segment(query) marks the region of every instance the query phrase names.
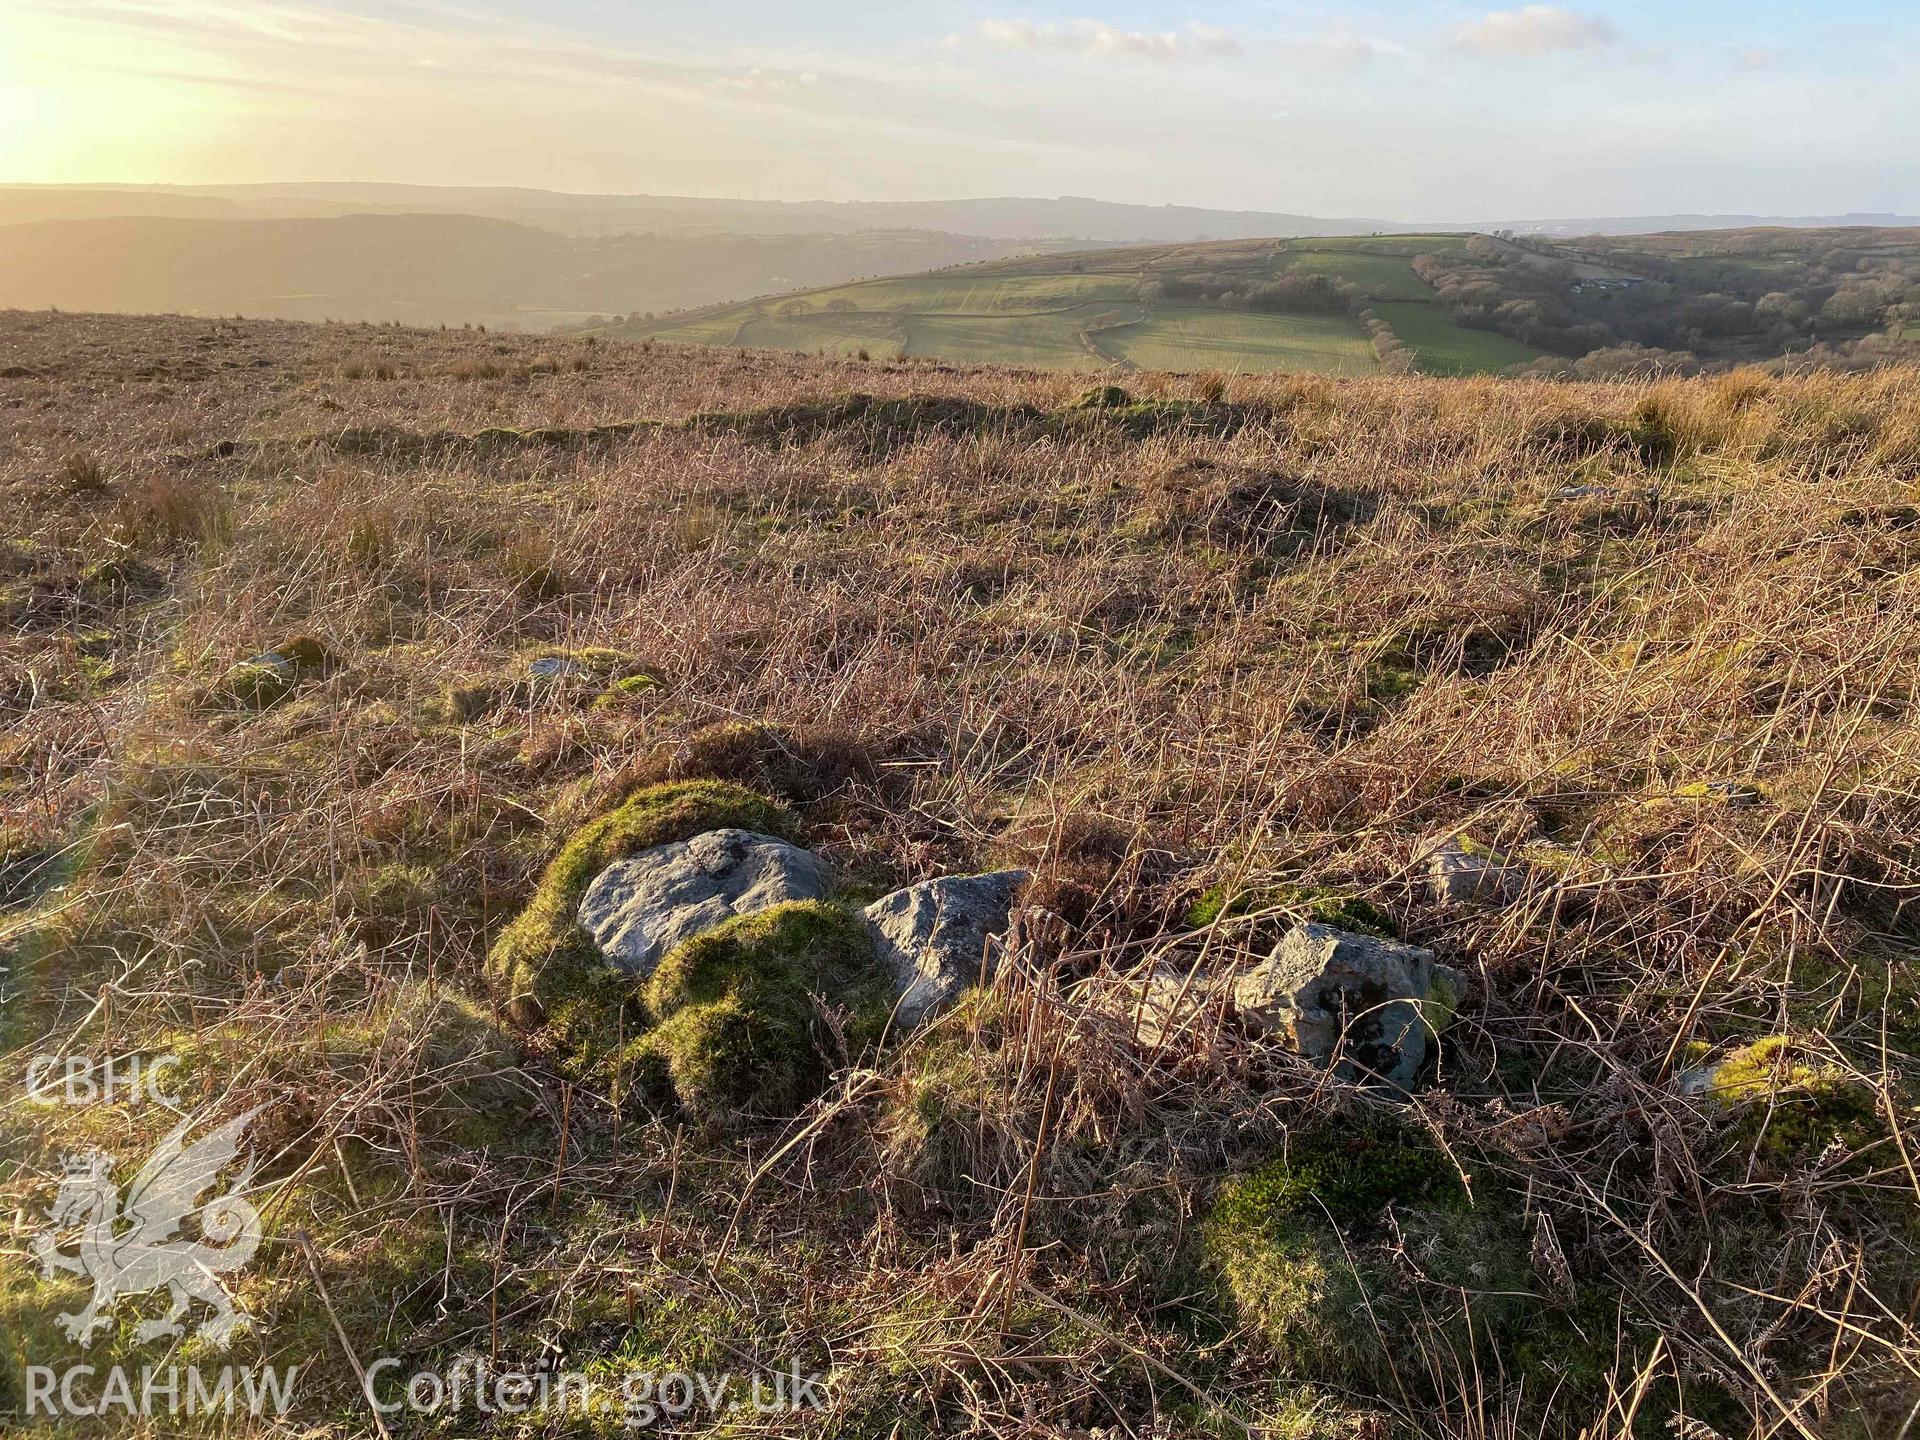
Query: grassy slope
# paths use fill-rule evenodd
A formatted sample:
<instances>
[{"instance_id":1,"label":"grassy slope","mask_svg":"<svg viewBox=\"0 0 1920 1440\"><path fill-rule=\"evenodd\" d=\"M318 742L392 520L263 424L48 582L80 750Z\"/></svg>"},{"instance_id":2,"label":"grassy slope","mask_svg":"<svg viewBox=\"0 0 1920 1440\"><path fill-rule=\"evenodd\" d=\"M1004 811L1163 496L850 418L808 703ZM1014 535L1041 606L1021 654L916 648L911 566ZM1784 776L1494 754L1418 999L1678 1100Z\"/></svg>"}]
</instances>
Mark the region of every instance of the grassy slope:
<instances>
[{"instance_id":1,"label":"grassy slope","mask_svg":"<svg viewBox=\"0 0 1920 1440\"><path fill-rule=\"evenodd\" d=\"M236 1285L255 1326L228 1359L304 1364L308 1434L365 1434L362 1401L294 1235L304 1228L354 1351L430 1367L464 1352L603 1369L832 1367L831 1412L759 1419L760 1434L1070 1436L1097 1426L1177 1437L1390 1435L1778 1433L1783 1403L1822 1440L1897 1433L1919 1359L1911 1125L1920 780L1920 540L1911 524L1920 374L1619 385L1236 378L1218 401L1100 415L1065 410L1077 377L371 329L0 314L7 412L0 758L9 967L0 1203L21 1217L0 1273L0 1409L17 1404L20 1364L159 1360L127 1331L158 1297L128 1299L123 1327L83 1354L52 1330L79 1283L43 1283L23 1254L69 1150L105 1147L125 1182L171 1119L118 1105L47 1111L18 1102L28 1058L50 1050L184 1053L176 1092L216 1116L270 1102L255 1129L270 1242ZM1010 966L999 995L840 1081L815 1129L764 1119L711 1130L580 1084L491 1011L481 959L567 836L636 783L716 776L775 793L857 888L1013 862L1039 871L1032 967ZM1408 1108L1329 1084L1223 1021L1143 1050L1105 986L1158 962L1223 983L1266 949L1305 885L1362 898L1470 977L1438 1079ZM1420 1194L1464 1195L1438 1154L1341 1189L1338 1236L1274 1157L1363 1113L1427 1125L1471 1176L1475 1209L1420 1209ZM1415 882L1421 843L1463 827L1570 882L1509 911L1444 910ZM1675 1089L1666 1070L1786 1027L1798 1059L1744 1068L1766 1102L1738 1110ZM219 699L225 667L304 632L332 657L264 712ZM594 657L576 682L529 684L527 658L559 647ZM1259 1195L1291 1195L1290 1261L1260 1238ZM1188 929L1194 898L1225 881L1264 897ZM65 891L12 889L25 859L65 849ZM767 410L850 391L938 403ZM1384 1187L1408 1203L1395 1229L1353 1199ZM1729 777L1758 788L1735 805L1688 786ZM742 718L786 727L777 741L710 727ZM1353 1146L1321 1140L1330 1175L1354 1169ZM1143 397L1188 402L1181 383L1145 376ZM699 1415L681 1433L738 1434L738 1420ZM524 1433L469 1415L442 1433ZM1606 1392L1641 1396L1629 1428ZM210 1420L188 1433L266 1433Z\"/></svg>"},{"instance_id":2,"label":"grassy slope","mask_svg":"<svg viewBox=\"0 0 1920 1440\"><path fill-rule=\"evenodd\" d=\"M1051 313L1000 317L946 314L913 315L905 321L910 339L908 353L917 357L944 359L965 363L1004 363L1010 360L1033 368L1079 370L1098 368L1103 362L1082 338L1089 327L1100 327L1139 314L1138 306L1093 303Z\"/></svg>"},{"instance_id":3,"label":"grassy slope","mask_svg":"<svg viewBox=\"0 0 1920 1440\"><path fill-rule=\"evenodd\" d=\"M1469 329L1455 324L1438 305L1428 302L1388 302L1374 307L1403 343L1415 351L1422 371L1442 375L1463 375L1498 370L1538 358L1541 352L1497 332Z\"/></svg>"},{"instance_id":4,"label":"grassy slope","mask_svg":"<svg viewBox=\"0 0 1920 1440\"><path fill-rule=\"evenodd\" d=\"M1377 369L1363 328L1345 317L1279 315L1219 311L1203 316L1192 306L1162 304L1163 313L1091 346L1080 338L1090 319L1097 331L1115 318L1096 307L1129 302L1142 278L1196 271L1263 277L1286 272L1323 275L1351 284L1375 302L1414 302L1432 295L1408 263L1417 254L1464 244L1458 235L1200 243L999 261L958 270L841 286L796 297L812 318L787 321L778 313L796 299L778 298L617 330L621 335L697 343L739 343L805 351L878 351L871 338L892 311L909 311L907 354L965 362L1016 364L1049 369L1100 369L1103 353L1145 368L1253 373L1293 369L1344 376ZM1436 310L1413 317L1418 336L1402 336L1424 366L1439 373L1490 370L1536 358L1539 352L1510 341L1462 330ZM835 305L854 307L858 314L829 314Z\"/></svg>"},{"instance_id":5,"label":"grassy slope","mask_svg":"<svg viewBox=\"0 0 1920 1440\"><path fill-rule=\"evenodd\" d=\"M1162 304L1144 322L1123 327L1101 337L1103 348L1144 369L1190 372L1209 370L1249 373L1295 370L1337 375L1363 375L1379 368L1363 331L1346 316L1295 316L1275 324L1275 317L1239 313L1201 306Z\"/></svg>"}]
</instances>

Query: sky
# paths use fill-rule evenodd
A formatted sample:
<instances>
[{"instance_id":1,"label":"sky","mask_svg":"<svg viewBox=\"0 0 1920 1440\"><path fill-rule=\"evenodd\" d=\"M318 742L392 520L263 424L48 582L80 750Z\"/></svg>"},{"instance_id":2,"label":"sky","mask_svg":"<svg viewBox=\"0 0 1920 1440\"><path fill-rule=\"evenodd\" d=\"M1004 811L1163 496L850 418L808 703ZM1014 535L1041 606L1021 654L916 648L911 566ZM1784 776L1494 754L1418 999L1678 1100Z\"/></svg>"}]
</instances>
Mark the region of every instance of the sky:
<instances>
[{"instance_id":1,"label":"sky","mask_svg":"<svg viewBox=\"0 0 1920 1440\"><path fill-rule=\"evenodd\" d=\"M303 179L521 185L575 191L844 200L1054 195L1395 220L1488 220L1674 213L1819 214L1920 211L1919 7L1911 1L1603 0L1572 6L1378 3L1362 7L1245 0L1196 5L1127 0L863 3L859 0L464 0L0 0L0 181L222 184Z\"/></svg>"}]
</instances>

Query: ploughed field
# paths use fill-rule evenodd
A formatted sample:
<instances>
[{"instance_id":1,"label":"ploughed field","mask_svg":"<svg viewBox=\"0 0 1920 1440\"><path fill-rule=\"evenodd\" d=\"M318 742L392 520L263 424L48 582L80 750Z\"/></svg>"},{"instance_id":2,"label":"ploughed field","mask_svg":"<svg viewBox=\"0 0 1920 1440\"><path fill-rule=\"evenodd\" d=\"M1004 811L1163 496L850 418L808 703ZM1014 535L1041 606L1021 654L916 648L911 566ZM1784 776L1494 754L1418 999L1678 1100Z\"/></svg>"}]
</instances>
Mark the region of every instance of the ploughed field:
<instances>
[{"instance_id":1,"label":"ploughed field","mask_svg":"<svg viewBox=\"0 0 1920 1440\"><path fill-rule=\"evenodd\" d=\"M0 706L1 1201L13 1222L0 1273L0 1411L24 1409L28 1366L300 1365L294 1416L309 1434L369 1433L356 1367L383 1358L378 1399L416 1370L734 1376L822 1373L820 1404L764 1415L695 1405L678 1434L1087 1436L1893 1436L1916 1391L1915 850L1920 814L1920 373L1725 377L1644 385L1393 378L1128 376L1111 392L1064 372L386 328L0 313ZM43 1274L35 1250L86 1228L47 1219L78 1154L122 1197L178 1117L139 1098L27 1100L42 1057L173 1057L165 1086L202 1135L244 1116L259 1250L216 1278L242 1317L231 1343L143 1336L167 1297L129 1290L85 1349L65 1329L106 1262ZM617 969L574 917L607 865L650 866L716 829L772 835L807 894L679 940L644 978ZM987 971L908 1016L865 921L918 881L1010 870ZM1420 975L1420 995L1345 990L1315 1019L1272 984L1278 959L1337 945ZM393 1415L397 1434L620 1433L614 1396L584 1415ZM271 1433L239 1419L168 1420L161 1433ZM111 1415L65 1422L70 1433L132 1433Z\"/></svg>"}]
</instances>

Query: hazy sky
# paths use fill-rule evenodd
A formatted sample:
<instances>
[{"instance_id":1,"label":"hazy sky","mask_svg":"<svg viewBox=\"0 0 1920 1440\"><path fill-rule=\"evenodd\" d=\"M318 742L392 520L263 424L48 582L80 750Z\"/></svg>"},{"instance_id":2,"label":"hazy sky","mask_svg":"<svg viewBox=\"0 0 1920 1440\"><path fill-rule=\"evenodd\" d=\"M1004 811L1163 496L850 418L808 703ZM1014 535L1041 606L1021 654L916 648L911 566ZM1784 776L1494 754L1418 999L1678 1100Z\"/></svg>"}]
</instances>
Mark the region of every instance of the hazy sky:
<instances>
[{"instance_id":1,"label":"hazy sky","mask_svg":"<svg viewBox=\"0 0 1920 1440\"><path fill-rule=\"evenodd\" d=\"M1910 0L1834 0L1821 6L1764 0L1599 0L1575 7L1378 4L1362 8L1235 0L1204 6L1134 1L874 4L859 0L476 0L458 5L423 0L0 0L0 180L171 182L356 179L788 198L864 199L1077 194L1113 199L1404 219L1478 219L1695 211L1821 214L1849 210L1920 212L1920 9Z\"/></svg>"}]
</instances>

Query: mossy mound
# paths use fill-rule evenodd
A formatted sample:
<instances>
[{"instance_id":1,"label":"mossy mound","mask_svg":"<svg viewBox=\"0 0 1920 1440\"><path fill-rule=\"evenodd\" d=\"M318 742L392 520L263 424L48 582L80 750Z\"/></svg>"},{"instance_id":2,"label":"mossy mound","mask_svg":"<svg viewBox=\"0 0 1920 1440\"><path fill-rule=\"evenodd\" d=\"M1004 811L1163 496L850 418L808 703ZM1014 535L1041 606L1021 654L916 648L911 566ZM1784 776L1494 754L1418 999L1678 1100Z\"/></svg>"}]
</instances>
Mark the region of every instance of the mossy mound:
<instances>
[{"instance_id":1,"label":"mossy mound","mask_svg":"<svg viewBox=\"0 0 1920 1440\"><path fill-rule=\"evenodd\" d=\"M510 1019L526 1028L543 1027L565 1060L586 1071L601 1068L615 1053L623 1036L631 1040L644 1026L633 979L602 959L576 918L581 897L596 875L613 861L643 849L685 839L708 830L732 827L781 836L792 834L791 815L774 802L730 783L707 780L653 786L633 793L615 809L582 826L549 863L525 909L497 938L488 957L487 974Z\"/></svg>"},{"instance_id":2,"label":"mossy mound","mask_svg":"<svg viewBox=\"0 0 1920 1440\"><path fill-rule=\"evenodd\" d=\"M1090 388L1077 397L1068 408L1080 410L1095 409L1117 409L1133 405L1136 401L1128 391L1117 385L1103 385Z\"/></svg>"},{"instance_id":3,"label":"mossy mound","mask_svg":"<svg viewBox=\"0 0 1920 1440\"><path fill-rule=\"evenodd\" d=\"M1235 432L1245 422L1246 413L1238 407L1206 404L1194 400L1172 399L1137 401L1128 398L1116 403L1084 403L1086 397L1056 413L1056 423L1070 433L1078 433L1090 423L1113 428L1129 438L1137 439L1170 430L1195 431L1221 436Z\"/></svg>"},{"instance_id":4,"label":"mossy mound","mask_svg":"<svg viewBox=\"0 0 1920 1440\"><path fill-rule=\"evenodd\" d=\"M312 1120L308 1099L328 1076L365 1067L373 1071L415 1057L437 1077L431 1104L420 1104L410 1117L415 1143L463 1150L525 1141L525 1092L513 1081L513 1046L480 1004L453 991L410 980L399 985L368 1013L336 1018L303 1032L302 1042L256 1053L244 1027L226 1026L165 1034L153 1046L154 1052L172 1057L164 1082L170 1097L186 1108L216 1103L239 1062L249 1062L261 1092L288 1098L264 1112L249 1132L258 1153L280 1155L284 1165ZM375 1183L374 1171L384 1171L386 1184L404 1178L407 1168L394 1152L367 1155L355 1174L362 1187Z\"/></svg>"},{"instance_id":5,"label":"mossy mound","mask_svg":"<svg viewBox=\"0 0 1920 1440\"><path fill-rule=\"evenodd\" d=\"M297 636L259 655L237 663L226 672L219 687L219 698L228 703L251 709L264 709L287 697L301 680L323 673L331 662L331 656L323 644L310 636Z\"/></svg>"},{"instance_id":6,"label":"mossy mound","mask_svg":"<svg viewBox=\"0 0 1920 1440\"><path fill-rule=\"evenodd\" d=\"M903 446L931 435L960 436L1001 432L1037 423L1043 413L1029 406L991 404L955 396L913 395L879 398L859 391L824 399L739 412L701 412L689 418L682 428L697 433L729 433L773 447L800 445L828 438L843 443L868 460L882 460Z\"/></svg>"},{"instance_id":7,"label":"mossy mound","mask_svg":"<svg viewBox=\"0 0 1920 1440\"><path fill-rule=\"evenodd\" d=\"M1526 1312L1540 1308L1528 1299L1527 1243L1504 1206L1483 1196L1472 1205L1452 1163L1417 1131L1375 1121L1296 1135L1283 1157L1225 1184L1201 1231L1203 1248L1234 1309L1263 1336L1287 1381L1415 1388L1423 1383L1422 1356L1472 1374L1472 1354L1488 1341L1509 1339ZM1419 1257L1417 1272L1397 1260L1401 1252ZM1457 1304L1462 1289L1477 1296L1469 1310Z\"/></svg>"},{"instance_id":8,"label":"mossy mound","mask_svg":"<svg viewBox=\"0 0 1920 1440\"><path fill-rule=\"evenodd\" d=\"M677 781L726 777L794 803L811 805L845 786L849 781L874 774L876 754L856 736L824 727L794 727L751 721L720 721L700 727L673 745L664 747L649 760L644 778Z\"/></svg>"},{"instance_id":9,"label":"mossy mound","mask_svg":"<svg viewBox=\"0 0 1920 1440\"><path fill-rule=\"evenodd\" d=\"M794 901L743 915L682 943L666 956L645 985L644 1000L658 1023L635 1047L635 1057L690 1110L705 1116L790 1114L817 1093L829 1070L828 1057L842 1043L852 1055L876 1041L885 1025L892 997L889 979L864 919L853 911L824 901ZM838 1028L825 1022L815 998L846 1013Z\"/></svg>"}]
</instances>

